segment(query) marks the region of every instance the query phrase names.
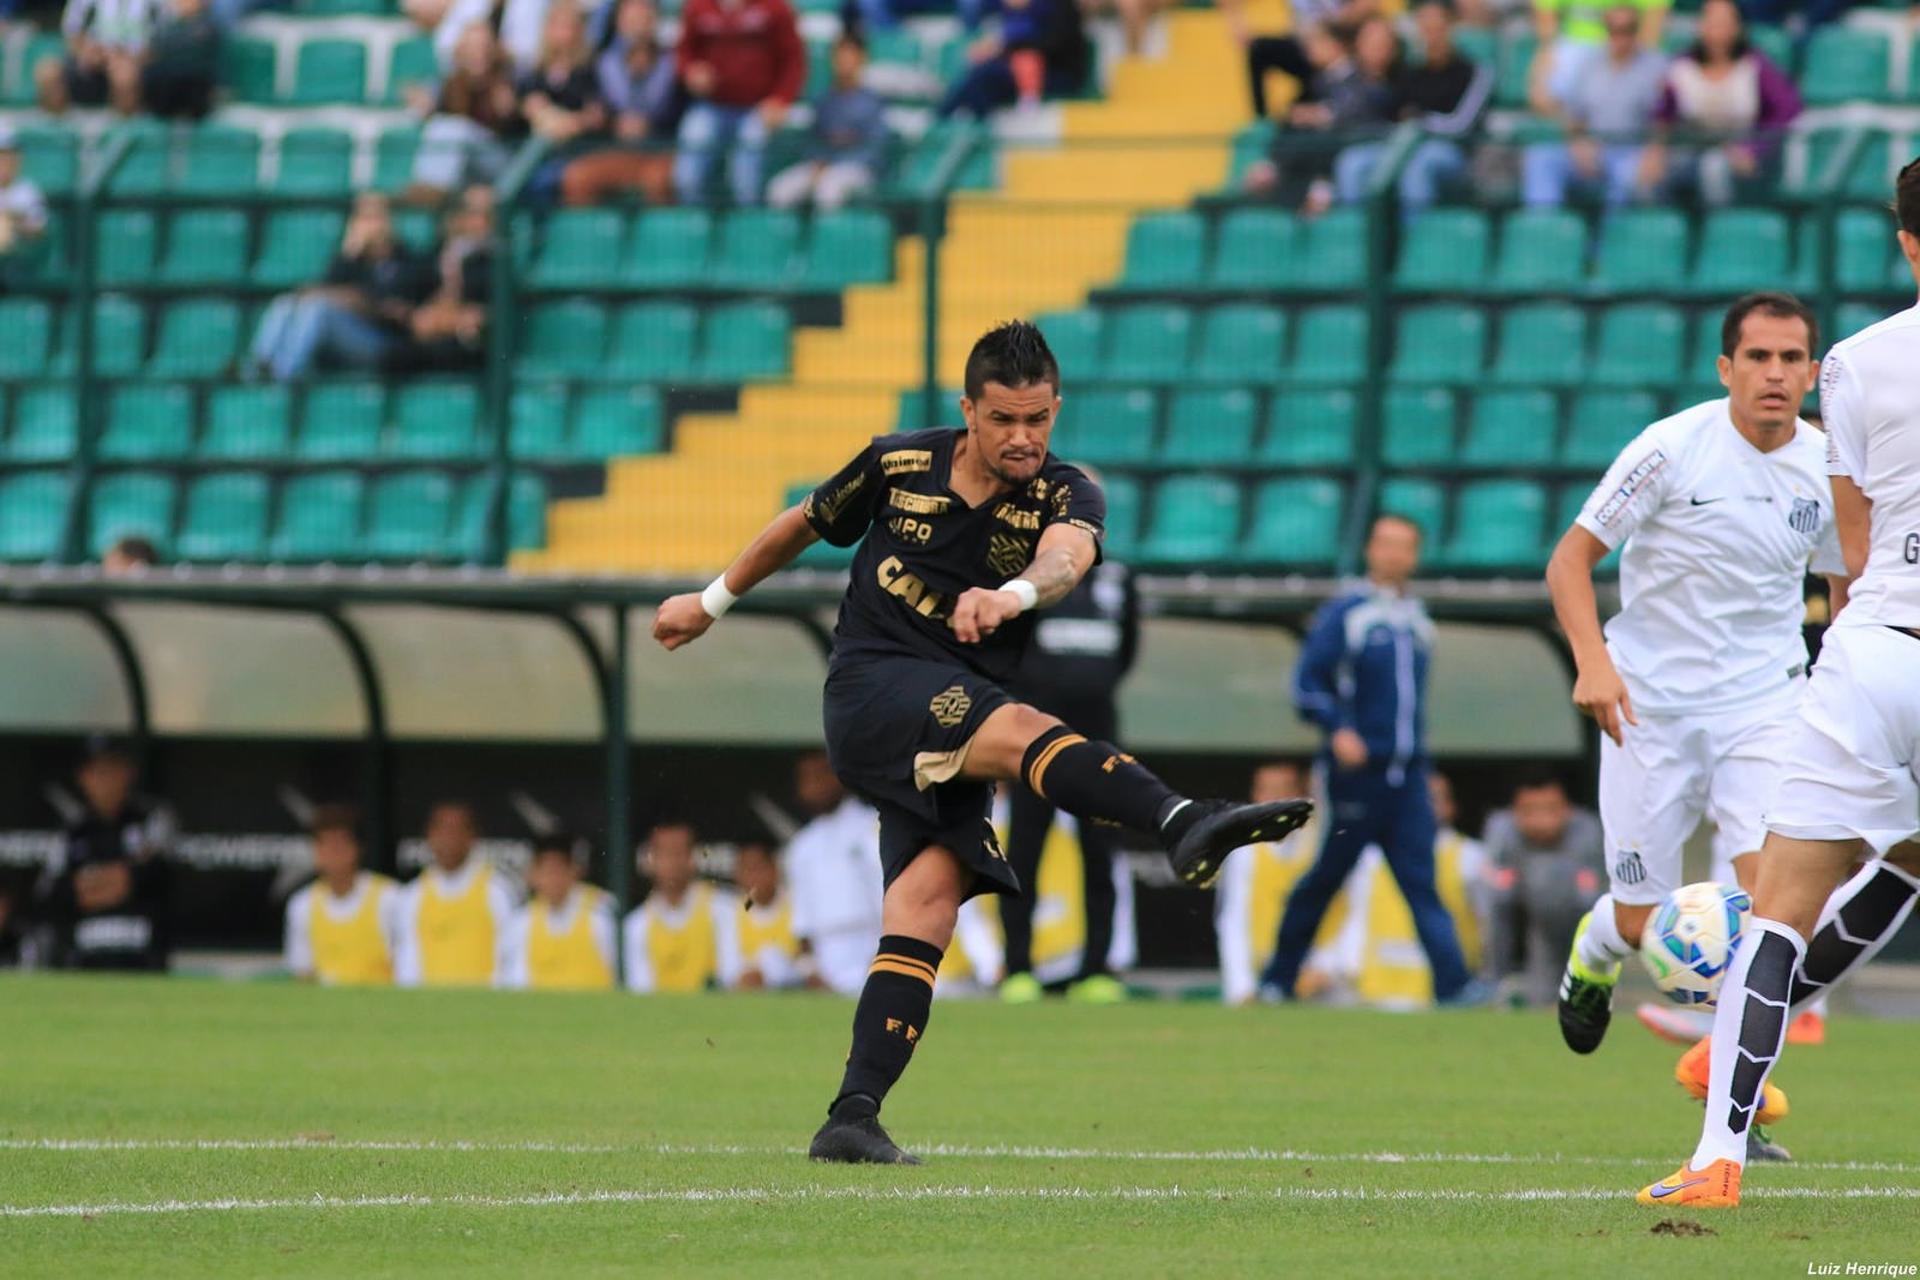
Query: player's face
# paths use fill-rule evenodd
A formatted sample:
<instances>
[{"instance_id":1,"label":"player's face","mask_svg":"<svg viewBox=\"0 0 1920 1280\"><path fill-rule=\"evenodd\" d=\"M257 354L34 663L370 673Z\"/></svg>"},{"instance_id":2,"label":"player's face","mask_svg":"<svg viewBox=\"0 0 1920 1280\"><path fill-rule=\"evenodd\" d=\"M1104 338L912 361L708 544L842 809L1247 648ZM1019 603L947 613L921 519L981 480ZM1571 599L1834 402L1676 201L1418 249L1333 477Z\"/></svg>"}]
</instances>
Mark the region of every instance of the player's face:
<instances>
[{"instance_id":1,"label":"player's face","mask_svg":"<svg viewBox=\"0 0 1920 1280\"><path fill-rule=\"evenodd\" d=\"M758 846L746 846L741 849L736 863L735 878L737 886L748 898L757 903L769 902L778 894L778 872L772 857L765 848Z\"/></svg>"},{"instance_id":2,"label":"player's face","mask_svg":"<svg viewBox=\"0 0 1920 1280\"><path fill-rule=\"evenodd\" d=\"M95 813L106 816L117 815L124 807L132 788L134 773L131 764L115 756L104 756L89 763L80 770L77 780L89 806Z\"/></svg>"},{"instance_id":3,"label":"player's face","mask_svg":"<svg viewBox=\"0 0 1920 1280\"><path fill-rule=\"evenodd\" d=\"M675 896L692 884L695 872L692 831L683 827L663 827L655 830L649 842L649 870L656 887Z\"/></svg>"},{"instance_id":4,"label":"player's face","mask_svg":"<svg viewBox=\"0 0 1920 1280\"><path fill-rule=\"evenodd\" d=\"M1267 765L1258 769L1254 776L1249 799L1254 803L1268 803L1297 798L1306 794L1300 769L1290 765Z\"/></svg>"},{"instance_id":5,"label":"player's face","mask_svg":"<svg viewBox=\"0 0 1920 1280\"><path fill-rule=\"evenodd\" d=\"M1564 792L1558 786L1542 786L1519 791L1514 798L1512 813L1515 826L1523 838L1536 845L1554 845L1563 837L1570 815L1570 805Z\"/></svg>"},{"instance_id":6,"label":"player's face","mask_svg":"<svg viewBox=\"0 0 1920 1280\"><path fill-rule=\"evenodd\" d=\"M816 816L832 812L844 800L844 789L823 754L812 754L801 758L797 763L795 773L795 794L802 807L810 814Z\"/></svg>"},{"instance_id":7,"label":"player's face","mask_svg":"<svg viewBox=\"0 0 1920 1280\"><path fill-rule=\"evenodd\" d=\"M1728 389L1735 417L1754 428L1773 431L1791 425L1798 415L1803 398L1811 388L1818 369L1811 358L1808 328L1798 317L1751 313L1744 319L1733 355L1718 358L1720 380Z\"/></svg>"},{"instance_id":8,"label":"player's face","mask_svg":"<svg viewBox=\"0 0 1920 1280\"><path fill-rule=\"evenodd\" d=\"M543 852L533 861L528 874L529 884L535 894L550 906L562 905L578 880L578 873L571 858L560 852Z\"/></svg>"},{"instance_id":9,"label":"player's face","mask_svg":"<svg viewBox=\"0 0 1920 1280\"><path fill-rule=\"evenodd\" d=\"M1429 783L1430 798L1437 822L1444 827L1452 827L1457 815L1454 797L1450 782L1445 776L1438 774L1429 774Z\"/></svg>"},{"instance_id":10,"label":"player's face","mask_svg":"<svg viewBox=\"0 0 1920 1280\"><path fill-rule=\"evenodd\" d=\"M1365 557L1368 575L1376 581L1393 585L1402 584L1411 579L1418 566L1420 546L1420 535L1417 529L1403 520L1381 518L1374 525L1365 548Z\"/></svg>"},{"instance_id":11,"label":"player's face","mask_svg":"<svg viewBox=\"0 0 1920 1280\"><path fill-rule=\"evenodd\" d=\"M426 834L426 841L436 863L444 869L451 871L459 868L470 854L475 837L475 829L471 813L462 805L443 805L436 808L430 816Z\"/></svg>"},{"instance_id":12,"label":"player's face","mask_svg":"<svg viewBox=\"0 0 1920 1280\"><path fill-rule=\"evenodd\" d=\"M1011 389L997 382L987 382L978 400L962 398L962 409L978 456L990 474L1003 483L1022 486L1039 473L1046 457L1051 432L1061 401L1054 388L1044 382Z\"/></svg>"},{"instance_id":13,"label":"player's face","mask_svg":"<svg viewBox=\"0 0 1920 1280\"><path fill-rule=\"evenodd\" d=\"M315 834L313 855L316 871L322 879L331 880L343 878L352 874L358 869L359 855L357 843L351 834L342 830L327 830Z\"/></svg>"}]
</instances>

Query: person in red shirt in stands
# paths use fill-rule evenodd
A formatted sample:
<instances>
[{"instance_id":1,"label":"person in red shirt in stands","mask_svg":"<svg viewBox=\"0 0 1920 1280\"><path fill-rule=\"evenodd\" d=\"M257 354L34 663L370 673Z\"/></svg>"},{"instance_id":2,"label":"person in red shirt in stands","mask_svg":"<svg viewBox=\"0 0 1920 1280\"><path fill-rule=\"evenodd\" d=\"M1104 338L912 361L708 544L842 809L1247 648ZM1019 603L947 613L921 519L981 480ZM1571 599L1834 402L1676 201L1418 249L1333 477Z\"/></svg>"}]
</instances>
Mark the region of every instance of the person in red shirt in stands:
<instances>
[{"instance_id":1,"label":"person in red shirt in stands","mask_svg":"<svg viewBox=\"0 0 1920 1280\"><path fill-rule=\"evenodd\" d=\"M680 126L673 184L681 202L700 203L714 166L731 147L727 178L736 202L744 206L759 203L765 146L772 133L782 124L803 86L807 72L806 53L788 0L686 0L676 58L680 79L692 100Z\"/></svg>"}]
</instances>

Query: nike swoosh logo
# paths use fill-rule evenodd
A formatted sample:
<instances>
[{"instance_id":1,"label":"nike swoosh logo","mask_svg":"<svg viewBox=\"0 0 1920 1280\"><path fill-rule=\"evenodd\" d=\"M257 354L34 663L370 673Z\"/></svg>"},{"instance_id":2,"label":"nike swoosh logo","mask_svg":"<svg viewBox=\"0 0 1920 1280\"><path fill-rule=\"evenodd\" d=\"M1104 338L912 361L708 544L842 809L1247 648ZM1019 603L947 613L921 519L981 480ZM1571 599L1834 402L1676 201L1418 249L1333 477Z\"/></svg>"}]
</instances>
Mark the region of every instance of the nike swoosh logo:
<instances>
[{"instance_id":1,"label":"nike swoosh logo","mask_svg":"<svg viewBox=\"0 0 1920 1280\"><path fill-rule=\"evenodd\" d=\"M1651 1189L1651 1195L1655 1198L1664 1198L1670 1195L1696 1185L1701 1185L1709 1181L1705 1176L1685 1182L1673 1185L1660 1184Z\"/></svg>"},{"instance_id":2,"label":"nike swoosh logo","mask_svg":"<svg viewBox=\"0 0 1920 1280\"><path fill-rule=\"evenodd\" d=\"M1690 504L1694 506L1709 505L1724 500L1720 498L1702 500L1696 496L1690 498Z\"/></svg>"}]
</instances>

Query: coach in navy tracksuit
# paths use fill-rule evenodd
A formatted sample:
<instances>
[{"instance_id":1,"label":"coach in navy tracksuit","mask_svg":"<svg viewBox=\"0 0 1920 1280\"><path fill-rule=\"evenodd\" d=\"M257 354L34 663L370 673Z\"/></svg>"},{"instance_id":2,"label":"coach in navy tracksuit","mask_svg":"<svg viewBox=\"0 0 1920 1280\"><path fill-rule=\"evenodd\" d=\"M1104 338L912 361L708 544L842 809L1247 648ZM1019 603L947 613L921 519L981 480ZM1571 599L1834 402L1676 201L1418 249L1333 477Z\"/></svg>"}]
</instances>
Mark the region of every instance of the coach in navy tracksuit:
<instances>
[{"instance_id":1,"label":"coach in navy tracksuit","mask_svg":"<svg viewBox=\"0 0 1920 1280\"><path fill-rule=\"evenodd\" d=\"M1418 563L1420 532L1410 521L1386 515L1375 521L1366 547L1367 581L1323 606L1312 624L1294 677L1297 710L1327 735L1320 759L1327 797L1324 843L1314 867L1296 884L1284 910L1275 953L1262 982L1288 998L1326 910L1369 844L1379 844L1410 907L1420 941L1431 965L1436 1000L1447 1002L1473 994L1453 923L1435 888L1436 822L1429 799L1424 735L1425 693L1434 628L1421 603L1405 591Z\"/></svg>"}]
</instances>

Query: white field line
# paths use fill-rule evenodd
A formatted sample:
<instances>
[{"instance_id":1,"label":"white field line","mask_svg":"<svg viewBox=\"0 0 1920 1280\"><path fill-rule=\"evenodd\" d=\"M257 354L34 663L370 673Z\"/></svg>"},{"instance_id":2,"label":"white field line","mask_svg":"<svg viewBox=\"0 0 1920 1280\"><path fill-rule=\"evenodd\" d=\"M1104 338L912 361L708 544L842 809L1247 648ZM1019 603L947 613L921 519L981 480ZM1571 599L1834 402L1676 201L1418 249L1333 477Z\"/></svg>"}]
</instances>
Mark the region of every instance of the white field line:
<instances>
[{"instance_id":1,"label":"white field line","mask_svg":"<svg viewBox=\"0 0 1920 1280\"><path fill-rule=\"evenodd\" d=\"M1663 1163L1668 1157L1616 1157L1548 1154L1448 1152L1319 1152L1291 1149L1245 1148L1206 1150L1126 1150L1036 1145L910 1144L909 1149L929 1157L1173 1163L1264 1163L1501 1166L1621 1167ZM787 1156L805 1154L801 1147L724 1144L596 1144L538 1141L505 1142L417 1140L0 1138L0 1150L58 1152L222 1151L502 1152L606 1155L625 1154L708 1156ZM1920 1164L1870 1161L1795 1161L1774 1171L1920 1173Z\"/></svg>"},{"instance_id":2,"label":"white field line","mask_svg":"<svg viewBox=\"0 0 1920 1280\"><path fill-rule=\"evenodd\" d=\"M1598 1187L1501 1191L1278 1188L1270 1192L1171 1188L999 1188L991 1186L934 1186L892 1189L863 1187L624 1189L515 1195L407 1195L186 1200L0 1206L0 1219L57 1218L306 1210L340 1210L386 1208L532 1208L613 1204L664 1203L686 1204L733 1203L987 1201L1063 1202L1166 1201L1342 1201L1424 1203L1623 1201L1627 1193L1619 1188ZM1752 1188L1743 1195L1759 1199L1920 1199L1920 1187L1863 1187L1831 1191L1806 1188Z\"/></svg>"}]
</instances>

